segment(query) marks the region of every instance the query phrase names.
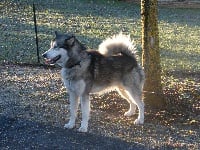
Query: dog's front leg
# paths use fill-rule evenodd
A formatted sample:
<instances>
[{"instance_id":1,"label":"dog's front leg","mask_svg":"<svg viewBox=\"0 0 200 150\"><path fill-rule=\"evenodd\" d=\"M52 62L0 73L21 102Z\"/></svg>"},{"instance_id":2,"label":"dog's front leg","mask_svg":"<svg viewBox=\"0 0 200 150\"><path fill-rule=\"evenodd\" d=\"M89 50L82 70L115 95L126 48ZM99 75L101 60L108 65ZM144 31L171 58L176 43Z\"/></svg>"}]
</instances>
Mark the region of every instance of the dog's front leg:
<instances>
[{"instance_id":1,"label":"dog's front leg","mask_svg":"<svg viewBox=\"0 0 200 150\"><path fill-rule=\"evenodd\" d=\"M64 128L66 128L71 129L75 127L75 122L77 114L77 112L79 101L78 96L73 92L69 92L70 99L69 97L70 101L70 119L68 123L66 124L65 124Z\"/></svg>"},{"instance_id":2,"label":"dog's front leg","mask_svg":"<svg viewBox=\"0 0 200 150\"><path fill-rule=\"evenodd\" d=\"M87 132L88 126L89 117L90 113L90 105L89 94L83 94L80 99L81 99L81 105L82 117L81 126L78 131L81 132Z\"/></svg>"}]
</instances>

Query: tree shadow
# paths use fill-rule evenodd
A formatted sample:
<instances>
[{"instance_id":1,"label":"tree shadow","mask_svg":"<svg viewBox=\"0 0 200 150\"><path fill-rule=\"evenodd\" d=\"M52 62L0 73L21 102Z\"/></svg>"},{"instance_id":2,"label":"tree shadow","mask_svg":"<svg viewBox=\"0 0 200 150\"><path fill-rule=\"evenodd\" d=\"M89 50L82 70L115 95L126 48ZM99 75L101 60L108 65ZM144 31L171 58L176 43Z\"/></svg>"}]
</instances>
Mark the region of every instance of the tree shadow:
<instances>
[{"instance_id":1,"label":"tree shadow","mask_svg":"<svg viewBox=\"0 0 200 150\"><path fill-rule=\"evenodd\" d=\"M164 21L168 23L175 23L183 25L186 25L191 27L198 26L200 25L200 22L197 20L200 20L200 13L199 9L191 9L175 8L165 8L161 7L160 9L159 7L159 20Z\"/></svg>"}]
</instances>

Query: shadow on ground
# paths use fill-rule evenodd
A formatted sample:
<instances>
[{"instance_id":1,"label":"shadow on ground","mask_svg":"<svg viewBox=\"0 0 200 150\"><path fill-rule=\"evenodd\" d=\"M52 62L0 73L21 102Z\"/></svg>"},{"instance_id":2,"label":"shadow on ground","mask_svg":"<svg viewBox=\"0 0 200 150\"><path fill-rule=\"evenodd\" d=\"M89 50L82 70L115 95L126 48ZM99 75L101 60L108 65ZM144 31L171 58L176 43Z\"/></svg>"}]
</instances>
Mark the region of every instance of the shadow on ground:
<instances>
[{"instance_id":1,"label":"shadow on ground","mask_svg":"<svg viewBox=\"0 0 200 150\"><path fill-rule=\"evenodd\" d=\"M139 150L140 149L145 149L144 146L137 143L128 143L119 139L115 138L98 135L87 133L79 133L72 130L67 130L60 128L54 127L52 126L26 120L12 118L8 118L4 116L0 116L0 148L3 149L71 149L69 150L76 149L113 149L111 150L118 149L124 149L122 150L128 149L130 150L135 149Z\"/></svg>"}]
</instances>

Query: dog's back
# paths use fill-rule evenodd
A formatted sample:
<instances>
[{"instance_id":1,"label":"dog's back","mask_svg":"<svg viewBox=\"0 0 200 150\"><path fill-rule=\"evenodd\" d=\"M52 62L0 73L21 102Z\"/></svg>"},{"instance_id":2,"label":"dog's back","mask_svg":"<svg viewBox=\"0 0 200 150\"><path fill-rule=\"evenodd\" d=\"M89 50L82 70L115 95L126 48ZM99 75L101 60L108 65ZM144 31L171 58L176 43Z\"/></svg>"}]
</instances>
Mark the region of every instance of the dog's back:
<instances>
[{"instance_id":1,"label":"dog's back","mask_svg":"<svg viewBox=\"0 0 200 150\"><path fill-rule=\"evenodd\" d=\"M105 56L101 54L96 51L92 51L88 53L91 57L91 61L89 69L95 82L97 82L100 84L109 84L110 82L114 82L118 80L122 80L123 75L126 74L130 73L133 68L136 67L137 67L137 63L135 59L122 55L109 56Z\"/></svg>"}]
</instances>

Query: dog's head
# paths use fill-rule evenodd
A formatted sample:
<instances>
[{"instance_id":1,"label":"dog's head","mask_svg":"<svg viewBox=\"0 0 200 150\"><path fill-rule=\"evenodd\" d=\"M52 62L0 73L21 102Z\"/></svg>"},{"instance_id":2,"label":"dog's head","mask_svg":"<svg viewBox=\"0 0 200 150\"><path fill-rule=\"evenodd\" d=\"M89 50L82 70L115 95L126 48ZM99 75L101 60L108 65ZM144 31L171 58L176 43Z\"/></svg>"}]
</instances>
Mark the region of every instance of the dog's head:
<instances>
[{"instance_id":1,"label":"dog's head","mask_svg":"<svg viewBox=\"0 0 200 150\"><path fill-rule=\"evenodd\" d=\"M66 34L58 34L56 31L55 34L56 35L55 39L51 41L50 49L43 54L43 58L44 57L47 64L57 64L63 67L67 67L69 68L74 65L80 61L81 57L80 55L83 50L84 52L86 48L78 41L74 35Z\"/></svg>"}]
</instances>

